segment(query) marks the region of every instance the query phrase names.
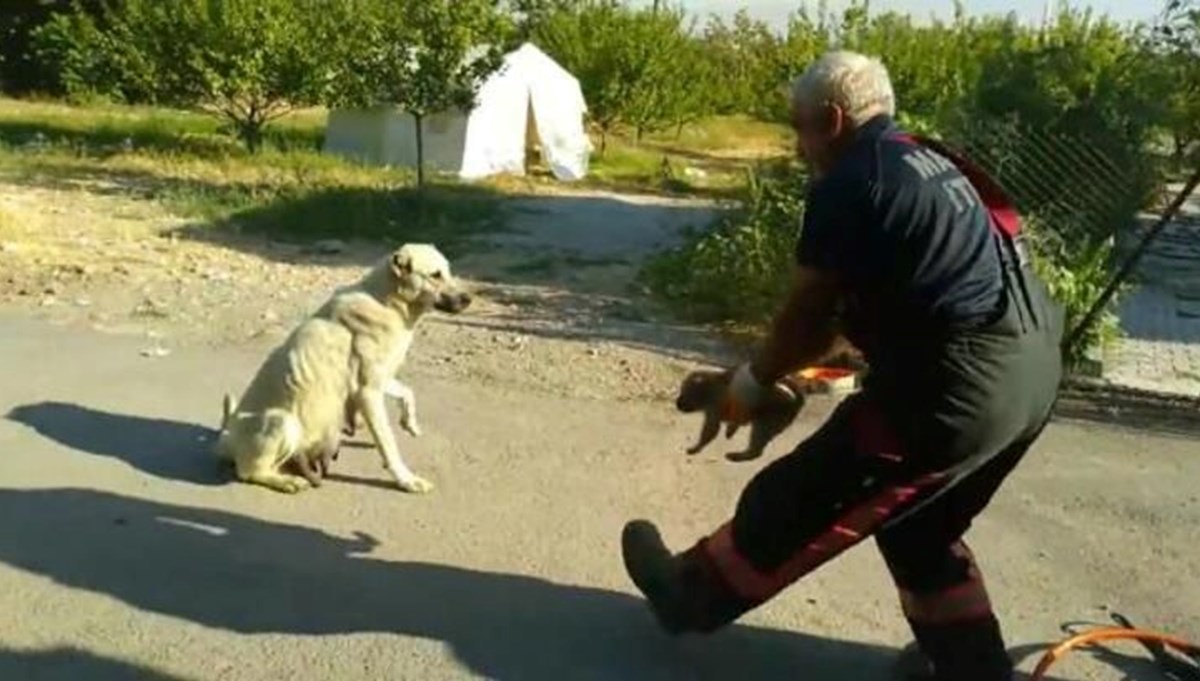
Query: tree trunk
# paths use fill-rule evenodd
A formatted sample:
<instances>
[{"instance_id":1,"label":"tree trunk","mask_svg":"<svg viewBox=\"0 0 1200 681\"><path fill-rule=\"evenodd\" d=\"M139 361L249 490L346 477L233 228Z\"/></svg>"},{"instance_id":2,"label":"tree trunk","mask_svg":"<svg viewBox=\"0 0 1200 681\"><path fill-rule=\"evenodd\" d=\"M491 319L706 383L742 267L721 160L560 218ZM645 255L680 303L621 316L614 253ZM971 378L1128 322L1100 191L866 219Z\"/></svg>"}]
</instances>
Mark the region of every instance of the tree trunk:
<instances>
[{"instance_id":1,"label":"tree trunk","mask_svg":"<svg viewBox=\"0 0 1200 681\"><path fill-rule=\"evenodd\" d=\"M419 189L424 186L424 161L423 138L423 116L414 114L416 137L417 165L417 185Z\"/></svg>"},{"instance_id":2,"label":"tree trunk","mask_svg":"<svg viewBox=\"0 0 1200 681\"><path fill-rule=\"evenodd\" d=\"M607 146L607 128L601 126L600 131L600 143L599 156L604 156Z\"/></svg>"},{"instance_id":3,"label":"tree trunk","mask_svg":"<svg viewBox=\"0 0 1200 681\"><path fill-rule=\"evenodd\" d=\"M682 133L685 126L686 122L682 120L677 123L677 129L675 135L675 140L678 141L681 139Z\"/></svg>"},{"instance_id":4,"label":"tree trunk","mask_svg":"<svg viewBox=\"0 0 1200 681\"><path fill-rule=\"evenodd\" d=\"M244 120L235 122L236 129L238 130L238 137L250 154L256 154L260 151L262 144L262 130L265 122L252 118Z\"/></svg>"}]
</instances>

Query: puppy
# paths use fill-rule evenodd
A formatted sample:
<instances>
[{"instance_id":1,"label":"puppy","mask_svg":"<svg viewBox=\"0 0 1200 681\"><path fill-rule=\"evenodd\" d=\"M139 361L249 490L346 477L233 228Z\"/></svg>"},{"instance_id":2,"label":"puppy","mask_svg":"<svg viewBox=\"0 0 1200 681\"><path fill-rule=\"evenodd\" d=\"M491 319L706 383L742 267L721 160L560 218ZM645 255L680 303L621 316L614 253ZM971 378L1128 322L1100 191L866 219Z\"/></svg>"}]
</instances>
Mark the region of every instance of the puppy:
<instances>
[{"instance_id":1,"label":"puppy","mask_svg":"<svg viewBox=\"0 0 1200 681\"><path fill-rule=\"evenodd\" d=\"M327 476L333 462L338 459L340 449L340 445L333 448L323 447L313 456L298 456L294 458L299 474L306 479L311 487L319 487L323 478ZM399 421L402 428L415 438L421 436L421 430L416 421L415 398L410 388L393 379L389 381L384 393L397 400L400 413ZM353 398L345 402L345 421L342 432L345 437L353 437L359 428L360 414Z\"/></svg>"},{"instance_id":2,"label":"puppy","mask_svg":"<svg viewBox=\"0 0 1200 681\"><path fill-rule=\"evenodd\" d=\"M760 457L768 443L792 423L805 403L804 387L797 379L785 378L773 386L762 403L750 416L751 432L749 446L745 451L726 453L726 459L736 462L750 461ZM716 437L722 423L722 404L732 371L701 370L690 373L682 383L676 399L676 408L683 413L704 412L704 419L699 440L696 445L686 450L690 456L698 453ZM731 437L741 426L736 423L726 423L726 437Z\"/></svg>"},{"instance_id":3,"label":"puppy","mask_svg":"<svg viewBox=\"0 0 1200 681\"><path fill-rule=\"evenodd\" d=\"M308 482L311 487L320 487L323 479L327 475L332 462L337 459L338 453L336 449L331 451L326 448L321 448L314 456L298 455L293 457L291 461L302 477Z\"/></svg>"},{"instance_id":4,"label":"puppy","mask_svg":"<svg viewBox=\"0 0 1200 681\"><path fill-rule=\"evenodd\" d=\"M412 472L401 458L394 431L388 422L384 400L387 393L411 397L411 390L394 378L406 358L418 320L432 310L458 315L469 306L471 299L452 277L448 261L433 245L408 243L385 258L356 283L337 291L325 305L303 322L267 358L238 402L226 395L220 434L215 449L218 456L233 462L239 479L291 494L315 485L307 476L282 472L283 466L320 466L324 471L337 452L349 405L362 414L385 465L401 489L413 493L431 492L434 485Z\"/></svg>"}]
</instances>

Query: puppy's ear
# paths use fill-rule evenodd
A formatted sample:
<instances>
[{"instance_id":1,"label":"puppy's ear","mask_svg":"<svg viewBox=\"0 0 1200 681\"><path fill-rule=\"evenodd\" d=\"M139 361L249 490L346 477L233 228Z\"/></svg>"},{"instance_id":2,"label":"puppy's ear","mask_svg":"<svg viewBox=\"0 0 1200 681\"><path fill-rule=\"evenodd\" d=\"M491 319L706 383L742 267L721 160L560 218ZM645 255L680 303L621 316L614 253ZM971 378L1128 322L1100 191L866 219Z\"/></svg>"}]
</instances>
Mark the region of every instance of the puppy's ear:
<instances>
[{"instance_id":1,"label":"puppy's ear","mask_svg":"<svg viewBox=\"0 0 1200 681\"><path fill-rule=\"evenodd\" d=\"M412 273L413 267L411 254L402 249L394 253L391 259L391 267L393 272L398 278L402 278Z\"/></svg>"}]
</instances>

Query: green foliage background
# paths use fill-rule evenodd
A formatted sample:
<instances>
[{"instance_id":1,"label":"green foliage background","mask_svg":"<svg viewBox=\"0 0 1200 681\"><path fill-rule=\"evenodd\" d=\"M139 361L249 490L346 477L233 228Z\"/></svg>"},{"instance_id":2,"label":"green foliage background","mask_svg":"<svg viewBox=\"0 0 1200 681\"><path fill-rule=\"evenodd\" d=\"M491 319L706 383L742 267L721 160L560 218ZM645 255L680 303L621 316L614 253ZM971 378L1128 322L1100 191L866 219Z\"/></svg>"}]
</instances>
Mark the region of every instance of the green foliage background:
<instances>
[{"instance_id":1,"label":"green foliage background","mask_svg":"<svg viewBox=\"0 0 1200 681\"><path fill-rule=\"evenodd\" d=\"M1013 16L969 16L961 5L949 20L928 22L895 12L871 13L862 1L838 13L800 5L783 30L775 30L742 11L730 18L694 17L669 0L633 5L615 0L111 0L107 2L16 0L4 4L4 47L0 51L0 82L11 90L195 109L219 116L249 150L259 148L266 125L293 109L313 105L399 105L419 115L470 106L480 81L499 65L503 51L528 38L539 45L580 78L601 155L611 133L628 130L636 141L718 113L786 121L786 84L808 63L828 48L847 48L880 56L891 70L904 126L939 136L978 155L1015 197L1039 243L1039 266L1072 315L1078 317L1109 274L1115 236L1162 189L1164 178L1194 162L1200 138L1200 11L1193 0L1168 0L1156 25L1125 25L1065 7L1045 25L1022 24ZM695 236L686 248L663 256L645 274L656 290L702 321L759 322L771 313L787 269L802 207L803 176L794 169L764 168L751 174L738 214ZM1111 314L1093 336L1093 347L1116 334Z\"/></svg>"}]
</instances>

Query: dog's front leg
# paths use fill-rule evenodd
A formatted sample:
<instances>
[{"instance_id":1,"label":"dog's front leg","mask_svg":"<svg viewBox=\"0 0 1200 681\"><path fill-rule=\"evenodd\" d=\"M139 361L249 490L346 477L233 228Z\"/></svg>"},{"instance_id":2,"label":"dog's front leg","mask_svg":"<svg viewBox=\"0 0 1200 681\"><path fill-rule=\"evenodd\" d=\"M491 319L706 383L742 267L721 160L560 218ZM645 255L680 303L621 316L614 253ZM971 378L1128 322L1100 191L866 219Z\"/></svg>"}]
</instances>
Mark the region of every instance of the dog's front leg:
<instances>
[{"instance_id":1,"label":"dog's front leg","mask_svg":"<svg viewBox=\"0 0 1200 681\"><path fill-rule=\"evenodd\" d=\"M400 488L408 492L422 494L433 490L433 484L412 472L402 460L394 433L388 421L385 405L384 386L369 385L362 388L357 395L358 405L367 423L368 428L383 459L386 467L390 470Z\"/></svg>"},{"instance_id":2,"label":"dog's front leg","mask_svg":"<svg viewBox=\"0 0 1200 681\"><path fill-rule=\"evenodd\" d=\"M411 388L395 379L390 379L386 385L385 392L390 396L397 400L398 404L400 426L413 437L420 437L422 432L417 420L415 396Z\"/></svg>"}]
</instances>

